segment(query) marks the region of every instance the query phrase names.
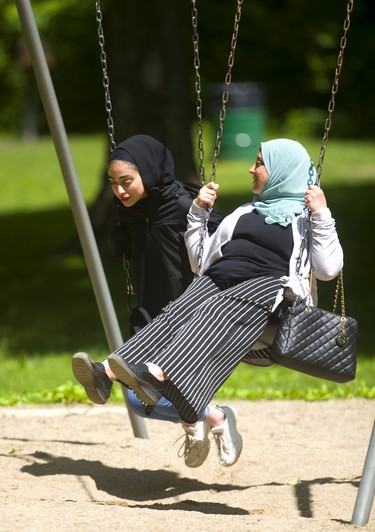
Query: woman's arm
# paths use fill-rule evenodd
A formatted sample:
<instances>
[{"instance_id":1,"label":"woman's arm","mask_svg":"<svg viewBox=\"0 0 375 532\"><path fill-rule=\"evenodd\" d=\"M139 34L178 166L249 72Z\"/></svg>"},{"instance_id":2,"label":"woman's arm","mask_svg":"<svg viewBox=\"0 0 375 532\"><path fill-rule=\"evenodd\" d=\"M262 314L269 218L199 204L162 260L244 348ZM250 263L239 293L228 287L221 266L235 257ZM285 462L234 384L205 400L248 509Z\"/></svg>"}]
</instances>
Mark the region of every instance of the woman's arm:
<instances>
[{"instance_id":1,"label":"woman's arm","mask_svg":"<svg viewBox=\"0 0 375 532\"><path fill-rule=\"evenodd\" d=\"M216 199L216 192L220 186L215 183L211 182L201 188L196 199L193 202L187 216L188 223L185 235L185 242L187 249L190 263L192 271L196 274L198 266L198 257L201 244L203 244L203 251L206 252L209 246L210 237L207 230L206 230L202 236L202 231L207 223L209 215L208 209L213 207Z\"/></svg>"},{"instance_id":2,"label":"woman's arm","mask_svg":"<svg viewBox=\"0 0 375 532\"><path fill-rule=\"evenodd\" d=\"M194 199L187 216L188 223L184 238L189 258L190 265L193 272L196 273L198 266L198 254L201 243L202 236L202 229L208 218L208 213L206 209L198 206ZM210 238L207 230L205 231L203 244L204 248L206 247Z\"/></svg>"},{"instance_id":3,"label":"woman's arm","mask_svg":"<svg viewBox=\"0 0 375 532\"><path fill-rule=\"evenodd\" d=\"M336 230L335 222L328 207L324 192L318 185L313 185L308 187L305 194L305 203L312 213L311 217L312 223L312 246L311 263L314 270L314 274L317 279L324 280L330 280L337 276L343 265L343 253Z\"/></svg>"},{"instance_id":4,"label":"woman's arm","mask_svg":"<svg viewBox=\"0 0 375 532\"><path fill-rule=\"evenodd\" d=\"M312 254L311 262L314 269L314 274L317 279L324 280L330 280L337 276L343 265L343 252L336 230L335 221L332 217L330 210L327 208L316 213L312 213Z\"/></svg>"}]
</instances>

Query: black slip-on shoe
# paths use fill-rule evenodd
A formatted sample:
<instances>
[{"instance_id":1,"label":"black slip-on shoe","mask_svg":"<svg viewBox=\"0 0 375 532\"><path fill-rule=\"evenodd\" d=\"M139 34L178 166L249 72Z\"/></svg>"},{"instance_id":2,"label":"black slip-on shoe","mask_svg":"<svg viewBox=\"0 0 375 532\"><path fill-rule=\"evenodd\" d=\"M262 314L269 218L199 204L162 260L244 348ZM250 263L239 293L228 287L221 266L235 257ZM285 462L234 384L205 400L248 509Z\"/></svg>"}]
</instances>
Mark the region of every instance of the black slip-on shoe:
<instances>
[{"instance_id":1,"label":"black slip-on shoe","mask_svg":"<svg viewBox=\"0 0 375 532\"><path fill-rule=\"evenodd\" d=\"M165 383L160 381L152 375L145 364L134 364L124 361L122 357L112 353L108 358L108 362L111 369L118 379L132 390L143 403L154 406L163 394L165 387Z\"/></svg>"},{"instance_id":2,"label":"black slip-on shoe","mask_svg":"<svg viewBox=\"0 0 375 532\"><path fill-rule=\"evenodd\" d=\"M87 397L93 402L97 404L104 404L109 399L112 389L112 380L107 376L103 363L94 363L88 354L83 352L79 352L74 355L72 361L72 370L74 375L77 380L85 389Z\"/></svg>"}]
</instances>

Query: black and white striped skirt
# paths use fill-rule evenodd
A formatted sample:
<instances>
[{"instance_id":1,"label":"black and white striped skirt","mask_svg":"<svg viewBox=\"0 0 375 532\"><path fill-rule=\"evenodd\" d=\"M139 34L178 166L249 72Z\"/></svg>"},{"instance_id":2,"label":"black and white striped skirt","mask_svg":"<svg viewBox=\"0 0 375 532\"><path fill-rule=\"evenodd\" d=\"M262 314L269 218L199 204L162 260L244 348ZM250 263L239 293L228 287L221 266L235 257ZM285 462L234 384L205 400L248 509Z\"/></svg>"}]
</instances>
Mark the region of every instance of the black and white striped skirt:
<instances>
[{"instance_id":1,"label":"black and white striped skirt","mask_svg":"<svg viewBox=\"0 0 375 532\"><path fill-rule=\"evenodd\" d=\"M262 333L266 326L278 292L281 287L280 280L267 276L246 281L222 291L208 276L202 276L194 281L178 299L168 304L156 319L114 352L129 362L136 363L154 362L170 377L164 394L174 405L179 412L181 419L189 423L197 421L216 392L248 352L250 347Z\"/></svg>"}]
</instances>

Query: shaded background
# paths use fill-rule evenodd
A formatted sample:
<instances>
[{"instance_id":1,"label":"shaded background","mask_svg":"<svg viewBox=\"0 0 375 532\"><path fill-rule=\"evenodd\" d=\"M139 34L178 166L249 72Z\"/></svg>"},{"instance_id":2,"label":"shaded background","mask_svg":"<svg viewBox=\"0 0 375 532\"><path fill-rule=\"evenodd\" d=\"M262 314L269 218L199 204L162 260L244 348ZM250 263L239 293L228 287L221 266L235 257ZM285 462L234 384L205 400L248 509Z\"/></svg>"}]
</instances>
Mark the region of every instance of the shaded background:
<instances>
[{"instance_id":1,"label":"shaded background","mask_svg":"<svg viewBox=\"0 0 375 532\"><path fill-rule=\"evenodd\" d=\"M140 131L153 135L169 146L175 158L178 179L196 179L194 122L195 107L191 4L188 0L148 0L145 4L135 0L102 0L102 7L116 143ZM260 112L259 135L320 138L323 130L347 4L345 0L307 2L298 0L244 0L233 75L233 84L248 83L257 90L257 98L248 97L248 113ZM80 247L75 237L65 242L75 232L69 208L52 211L8 214L1 216L3 251L10 250L2 260L3 284L3 336L15 352L48 350L53 335L54 350L73 349L90 337L94 343L102 341L103 335L98 319L93 323L94 298L83 261L70 253ZM106 136L106 115L94 1L63 0L34 0L32 4L41 35L68 135L97 133ZM373 68L375 7L370 0L356 0L353 10L331 134L335 139L373 141L375 115L372 103L375 86L375 73ZM12 0L0 0L0 133L18 142L35 140L49 134L30 63L21 34L17 10ZM328 200L340 224L340 233L346 253L346 273L350 312L361 321L361 352L372 353L372 319L367 310L373 303L372 270L364 228L372 226L374 168L370 167L367 175L368 183L361 191L361 219L353 208L353 190L348 181L330 186ZM222 83L226 72L236 4L234 0L203 0L197 2L204 118L209 119L214 134L218 116L217 85ZM105 185L104 170L108 147L104 141L101 167L93 178L103 183L90 211L101 252L107 251L106 237L115 223L111 189ZM121 320L125 323L123 272L112 268L110 281ZM233 190L222 205L225 213L243 201L243 196ZM235 114L238 104L234 86L229 101L226 127ZM241 152L240 157L249 162L256 144ZM66 321L49 321L61 308L66 314ZM63 269L64 281L56 286L56 267ZM48 323L50 336L40 334ZM234 149L227 157L239 158ZM27 299L22 285L23 281L27 283ZM31 237L43 233L43 241ZM360 266L361 283L356 283ZM11 177L1 174L2 182ZM50 248L48 260L43 257Z\"/></svg>"},{"instance_id":2,"label":"shaded background","mask_svg":"<svg viewBox=\"0 0 375 532\"><path fill-rule=\"evenodd\" d=\"M194 170L191 152L191 126L195 118L191 4L188 0L148 0L146 5L134 0L102 0L104 33L117 142L139 131L155 135L169 146L174 154L181 177L188 177ZM249 81L258 84L263 92L269 130L295 129L295 133L321 136L346 13L346 0L308 2L296 0L244 0L233 75L233 82ZM60 106L68 133L104 131L106 118L94 1L67 0L60 2L49 0L33 0L32 5L45 48ZM375 72L373 68L375 8L370 0L355 1L345 55L334 122L334 137L374 138L375 113L372 102L375 86ZM13 0L0 0L0 130L28 136L46 133L47 127L19 27L18 15ZM211 100L210 85L224 82L236 5L235 0L206 0L197 3L204 115L209 114Z\"/></svg>"},{"instance_id":3,"label":"shaded background","mask_svg":"<svg viewBox=\"0 0 375 532\"><path fill-rule=\"evenodd\" d=\"M248 124L254 119L258 133L250 146L245 135L242 154L225 153L227 139L223 138L223 155L242 157L248 160L254 157L261 137L288 136L297 138L322 135L347 7L346 0L308 2L296 0L244 0L243 5L225 131L234 140L235 130L246 106L258 116L245 116ZM174 155L178 178L185 180L196 179L193 125L196 118L195 107L191 4L188 0L148 0L146 4L133 0L102 0L101 5L116 144L130 135L143 132L154 136L167 145ZM33 0L32 5L45 49L62 114L68 134L102 132L106 129L106 116L95 1L64 0ZM354 6L337 99L332 131L335 138L374 138L375 113L372 100L375 89L375 72L372 67L375 50L374 26L375 6L370 0L357 1ZM21 35L17 10L12 0L0 0L0 129L29 139L48 132L27 52ZM210 120L216 130L219 110L218 91L225 78L236 9L236 0L206 0L197 2L203 108L203 117ZM113 222L110 191L103 180L107 149L103 154L102 188L90 211L99 241ZM239 112L234 84L250 82L258 95L248 94Z\"/></svg>"}]
</instances>

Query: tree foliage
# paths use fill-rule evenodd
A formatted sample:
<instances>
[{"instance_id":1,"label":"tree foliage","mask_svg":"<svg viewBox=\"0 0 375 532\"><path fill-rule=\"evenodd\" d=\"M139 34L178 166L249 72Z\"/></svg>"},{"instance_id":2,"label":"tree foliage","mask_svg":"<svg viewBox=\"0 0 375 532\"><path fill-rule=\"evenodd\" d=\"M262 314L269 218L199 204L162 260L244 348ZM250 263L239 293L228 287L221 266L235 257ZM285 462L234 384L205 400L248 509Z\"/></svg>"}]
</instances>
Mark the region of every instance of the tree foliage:
<instances>
[{"instance_id":1,"label":"tree foliage","mask_svg":"<svg viewBox=\"0 0 375 532\"><path fill-rule=\"evenodd\" d=\"M135 133L149 133L168 145L174 155L178 179L193 180L196 174L191 134L195 116L195 106L191 3L187 0L102 0L101 4L116 143ZM322 135L346 12L347 0L318 0L311 2L296 0L244 0L232 80L255 82L264 90L269 133L297 138L310 135ZM68 133L105 132L107 120L94 0L32 0L32 7L45 50L62 114ZM375 86L375 73L371 66L375 51L374 27L375 9L372 0L355 0L337 98L332 133L337 137L372 138L375 109L371 102ZM2 131L29 136L47 132L47 127L23 37L14 0L0 0L0 123ZM237 0L197 0L203 107L204 119L212 104L211 84L223 83L226 74ZM103 186L91 213L98 240L106 236L114 222L110 191L103 178Z\"/></svg>"},{"instance_id":2,"label":"tree foliage","mask_svg":"<svg viewBox=\"0 0 375 532\"><path fill-rule=\"evenodd\" d=\"M190 2L149 0L146 4L131 0L102 0L103 19L119 137L140 129L156 130L178 147L176 139L185 138L182 132L194 118L193 69L191 37ZM303 2L299 0L250 0L244 1L233 76L233 80L249 80L261 83L265 88L270 119L278 126L284 124L291 112L297 109L315 108L325 114L346 11L346 0ZM103 129L105 114L94 2L80 2L76 0L33 0L32 5L42 38L51 58L51 70L65 121L69 130L83 132ZM374 111L371 104L375 72L370 67L375 50L374 28L375 10L371 0L363 0L354 4L338 99L337 135L373 136ZM3 129L19 131L24 106L32 84L30 68L21 52L22 40L16 7L12 0L0 0L0 89L1 98L0 121ZM206 0L197 3L200 40L201 70L205 98L209 97L207 88L211 82L222 82L225 74L236 2L225 0ZM44 130L43 114L40 110L39 125Z\"/></svg>"}]
</instances>

